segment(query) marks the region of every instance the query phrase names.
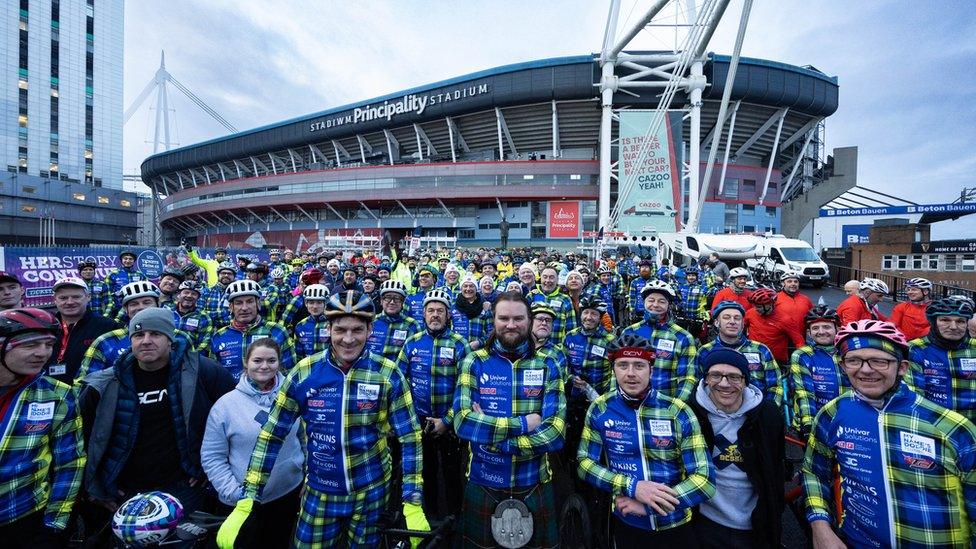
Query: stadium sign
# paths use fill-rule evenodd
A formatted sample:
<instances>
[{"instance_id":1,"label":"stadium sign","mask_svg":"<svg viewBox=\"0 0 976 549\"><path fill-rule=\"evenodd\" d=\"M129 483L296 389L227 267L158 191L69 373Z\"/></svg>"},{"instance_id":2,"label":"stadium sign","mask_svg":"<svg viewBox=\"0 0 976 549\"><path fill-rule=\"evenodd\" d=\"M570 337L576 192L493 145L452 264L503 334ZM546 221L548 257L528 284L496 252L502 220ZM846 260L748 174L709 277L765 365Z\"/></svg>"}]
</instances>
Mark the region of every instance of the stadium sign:
<instances>
[{"instance_id":1,"label":"stadium sign","mask_svg":"<svg viewBox=\"0 0 976 549\"><path fill-rule=\"evenodd\" d=\"M965 214L976 213L976 203L952 203L950 204L939 204L873 207L840 209L819 209L819 217L863 216L867 215L872 216L904 214L914 215L921 214Z\"/></svg>"},{"instance_id":2,"label":"stadium sign","mask_svg":"<svg viewBox=\"0 0 976 549\"><path fill-rule=\"evenodd\" d=\"M475 85L469 85L443 91L418 94L407 94L400 98L385 100L381 103L359 107L342 114L320 118L309 123L309 132L315 132L335 127L353 125L365 122L384 119L388 122L399 116L412 113L418 116L423 114L428 107L465 99L489 93L491 87L486 83Z\"/></svg>"},{"instance_id":3,"label":"stadium sign","mask_svg":"<svg viewBox=\"0 0 976 549\"><path fill-rule=\"evenodd\" d=\"M976 253L976 241L970 240L942 240L944 241L922 242L916 242L912 244L912 253L923 253L938 254L947 253L951 254L956 253Z\"/></svg>"}]
</instances>

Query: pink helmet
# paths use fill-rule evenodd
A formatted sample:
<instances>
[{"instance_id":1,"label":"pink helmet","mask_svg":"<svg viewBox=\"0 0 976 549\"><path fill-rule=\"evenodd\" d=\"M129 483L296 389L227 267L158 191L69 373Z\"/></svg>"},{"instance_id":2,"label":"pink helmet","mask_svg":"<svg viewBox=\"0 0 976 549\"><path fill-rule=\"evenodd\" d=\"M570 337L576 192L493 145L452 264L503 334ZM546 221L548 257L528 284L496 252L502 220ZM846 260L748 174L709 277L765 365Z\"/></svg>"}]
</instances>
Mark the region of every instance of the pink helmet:
<instances>
[{"instance_id":1,"label":"pink helmet","mask_svg":"<svg viewBox=\"0 0 976 549\"><path fill-rule=\"evenodd\" d=\"M894 324L884 321L870 319L866 319L842 325L835 336L835 346L839 347L843 341L853 336L878 337L890 342L900 349L903 353L907 354L908 348L908 343L902 332L898 330Z\"/></svg>"}]
</instances>

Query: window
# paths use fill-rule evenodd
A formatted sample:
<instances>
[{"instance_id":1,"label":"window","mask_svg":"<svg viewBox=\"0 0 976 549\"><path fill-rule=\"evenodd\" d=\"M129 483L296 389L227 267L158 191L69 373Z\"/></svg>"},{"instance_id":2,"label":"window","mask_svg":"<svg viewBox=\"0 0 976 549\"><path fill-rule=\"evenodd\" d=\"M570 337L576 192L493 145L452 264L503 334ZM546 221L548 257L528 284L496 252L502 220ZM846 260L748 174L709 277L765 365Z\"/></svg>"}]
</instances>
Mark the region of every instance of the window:
<instances>
[{"instance_id":1,"label":"window","mask_svg":"<svg viewBox=\"0 0 976 549\"><path fill-rule=\"evenodd\" d=\"M900 270L904 270L908 268L908 257L910 256L904 255L895 255L896 261L896 269Z\"/></svg>"},{"instance_id":2,"label":"window","mask_svg":"<svg viewBox=\"0 0 976 549\"><path fill-rule=\"evenodd\" d=\"M546 226L533 226L531 230L531 239L544 239L546 236Z\"/></svg>"},{"instance_id":3,"label":"window","mask_svg":"<svg viewBox=\"0 0 976 549\"><path fill-rule=\"evenodd\" d=\"M99 196L97 198L97 202L100 204L109 204L109 197ZM122 201L125 202L127 201Z\"/></svg>"},{"instance_id":4,"label":"window","mask_svg":"<svg viewBox=\"0 0 976 549\"><path fill-rule=\"evenodd\" d=\"M739 181L736 179L727 179L723 191L723 195L727 197L737 197L738 195Z\"/></svg>"},{"instance_id":5,"label":"window","mask_svg":"<svg viewBox=\"0 0 976 549\"><path fill-rule=\"evenodd\" d=\"M121 201L120 199L120 205L123 207L127 207L125 208L131 207L131 202L128 200L122 199Z\"/></svg>"},{"instance_id":6,"label":"window","mask_svg":"<svg viewBox=\"0 0 976 549\"><path fill-rule=\"evenodd\" d=\"M756 181L747 179L742 181L743 185L743 193L746 194L752 194L752 195L756 194Z\"/></svg>"},{"instance_id":7,"label":"window","mask_svg":"<svg viewBox=\"0 0 976 549\"><path fill-rule=\"evenodd\" d=\"M953 254L946 254L944 257L944 271L958 271L958 256Z\"/></svg>"},{"instance_id":8,"label":"window","mask_svg":"<svg viewBox=\"0 0 976 549\"><path fill-rule=\"evenodd\" d=\"M755 232L755 226L749 225L744 225L742 229L744 231L742 232L750 233Z\"/></svg>"},{"instance_id":9,"label":"window","mask_svg":"<svg viewBox=\"0 0 976 549\"><path fill-rule=\"evenodd\" d=\"M84 201L86 200L86 196L82 193L73 193L73 198L76 200L80 201Z\"/></svg>"},{"instance_id":10,"label":"window","mask_svg":"<svg viewBox=\"0 0 976 549\"><path fill-rule=\"evenodd\" d=\"M756 210L756 205L752 204L744 204L743 203L742 208L743 213L752 213L754 214Z\"/></svg>"},{"instance_id":11,"label":"window","mask_svg":"<svg viewBox=\"0 0 976 549\"><path fill-rule=\"evenodd\" d=\"M24 193L33 194L36 192L36 188L31 186L24 186L22 190L23 190Z\"/></svg>"},{"instance_id":12,"label":"window","mask_svg":"<svg viewBox=\"0 0 976 549\"><path fill-rule=\"evenodd\" d=\"M883 255L882 258L882 263L881 270L891 270L893 263L893 255Z\"/></svg>"},{"instance_id":13,"label":"window","mask_svg":"<svg viewBox=\"0 0 976 549\"><path fill-rule=\"evenodd\" d=\"M475 231L472 229L459 229L458 232L458 239L475 239Z\"/></svg>"},{"instance_id":14,"label":"window","mask_svg":"<svg viewBox=\"0 0 976 549\"><path fill-rule=\"evenodd\" d=\"M969 254L962 256L961 269L963 271L967 271L969 272L976 271L976 255Z\"/></svg>"},{"instance_id":15,"label":"window","mask_svg":"<svg viewBox=\"0 0 976 549\"><path fill-rule=\"evenodd\" d=\"M37 210L34 206L24 205L22 206L21 207L21 211L27 213L33 213Z\"/></svg>"},{"instance_id":16,"label":"window","mask_svg":"<svg viewBox=\"0 0 976 549\"><path fill-rule=\"evenodd\" d=\"M923 270L923 256L919 255L910 255L911 260L912 270Z\"/></svg>"},{"instance_id":17,"label":"window","mask_svg":"<svg viewBox=\"0 0 976 549\"><path fill-rule=\"evenodd\" d=\"M935 271L939 270L939 255L926 255L926 270L930 270Z\"/></svg>"},{"instance_id":18,"label":"window","mask_svg":"<svg viewBox=\"0 0 976 549\"><path fill-rule=\"evenodd\" d=\"M766 206L766 213L768 217L775 217L777 214L777 208L775 207Z\"/></svg>"}]
</instances>

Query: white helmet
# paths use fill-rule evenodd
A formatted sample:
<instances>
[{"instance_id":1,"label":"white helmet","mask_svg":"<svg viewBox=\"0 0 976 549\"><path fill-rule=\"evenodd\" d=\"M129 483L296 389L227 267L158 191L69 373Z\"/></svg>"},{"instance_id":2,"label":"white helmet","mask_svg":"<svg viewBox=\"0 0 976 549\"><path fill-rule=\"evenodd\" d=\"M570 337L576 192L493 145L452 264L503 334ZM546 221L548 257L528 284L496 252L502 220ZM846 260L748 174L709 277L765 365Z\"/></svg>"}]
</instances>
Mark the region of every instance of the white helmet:
<instances>
[{"instance_id":1,"label":"white helmet","mask_svg":"<svg viewBox=\"0 0 976 549\"><path fill-rule=\"evenodd\" d=\"M740 277L742 276L749 277L749 273L748 270L742 267L737 267L730 270L729 277L730 279Z\"/></svg>"},{"instance_id":2,"label":"white helmet","mask_svg":"<svg viewBox=\"0 0 976 549\"><path fill-rule=\"evenodd\" d=\"M307 286L303 292L303 296L305 300L327 300L330 294L328 287L322 284L313 284L308 286Z\"/></svg>"},{"instance_id":3,"label":"white helmet","mask_svg":"<svg viewBox=\"0 0 976 549\"><path fill-rule=\"evenodd\" d=\"M260 299L261 295L261 290L260 286L257 282L247 279L236 280L228 285L225 292L225 296L228 302L229 302L238 297L253 296Z\"/></svg>"},{"instance_id":4,"label":"white helmet","mask_svg":"<svg viewBox=\"0 0 976 549\"><path fill-rule=\"evenodd\" d=\"M800 274L794 271L786 271L780 274L780 281L782 282L792 278L795 279L800 280L801 278Z\"/></svg>"},{"instance_id":5,"label":"white helmet","mask_svg":"<svg viewBox=\"0 0 976 549\"><path fill-rule=\"evenodd\" d=\"M658 280L650 280L645 285L641 291L641 298L645 299L650 293L655 292L664 293L669 300L670 301L674 299L676 294L672 286L665 282Z\"/></svg>"},{"instance_id":6,"label":"white helmet","mask_svg":"<svg viewBox=\"0 0 976 549\"><path fill-rule=\"evenodd\" d=\"M407 289L405 284L399 280L389 279L381 283L379 293L381 297L387 293L396 293L405 298L407 294Z\"/></svg>"},{"instance_id":7,"label":"white helmet","mask_svg":"<svg viewBox=\"0 0 976 549\"><path fill-rule=\"evenodd\" d=\"M933 286L932 282L925 278L919 277L909 279L905 283L905 287L914 287L925 290L931 290Z\"/></svg>"},{"instance_id":8,"label":"white helmet","mask_svg":"<svg viewBox=\"0 0 976 549\"><path fill-rule=\"evenodd\" d=\"M153 282L146 280L129 283L122 287L119 293L122 298L121 303L123 306L132 300L144 297L153 297L158 301L160 294L158 287Z\"/></svg>"},{"instance_id":9,"label":"white helmet","mask_svg":"<svg viewBox=\"0 0 976 549\"><path fill-rule=\"evenodd\" d=\"M423 301L423 307L432 302L439 302L445 305L445 307L449 309L452 307L451 296L448 292L442 289L434 289L427 293Z\"/></svg>"},{"instance_id":10,"label":"white helmet","mask_svg":"<svg viewBox=\"0 0 976 549\"><path fill-rule=\"evenodd\" d=\"M275 267L270 273L271 278L275 279L284 278L285 274L284 270L280 267Z\"/></svg>"},{"instance_id":11,"label":"white helmet","mask_svg":"<svg viewBox=\"0 0 976 549\"><path fill-rule=\"evenodd\" d=\"M874 278L864 278L859 284L859 290L868 290L874 292L885 294L889 294L889 288L886 283L881 280Z\"/></svg>"}]
</instances>

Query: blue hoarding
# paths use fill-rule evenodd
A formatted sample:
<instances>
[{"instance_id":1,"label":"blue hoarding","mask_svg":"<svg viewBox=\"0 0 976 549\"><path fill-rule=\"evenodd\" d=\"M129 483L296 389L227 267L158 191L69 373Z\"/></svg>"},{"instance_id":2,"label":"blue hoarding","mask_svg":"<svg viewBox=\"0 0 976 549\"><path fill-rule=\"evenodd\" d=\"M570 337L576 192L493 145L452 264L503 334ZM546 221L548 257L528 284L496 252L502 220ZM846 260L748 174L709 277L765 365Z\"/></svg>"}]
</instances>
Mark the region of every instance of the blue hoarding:
<instances>
[{"instance_id":1,"label":"blue hoarding","mask_svg":"<svg viewBox=\"0 0 976 549\"><path fill-rule=\"evenodd\" d=\"M861 216L866 215L920 214L930 213L935 214L961 214L976 213L976 203L956 203L954 204L934 204L922 205L890 206L838 209L819 209L819 217Z\"/></svg>"}]
</instances>

